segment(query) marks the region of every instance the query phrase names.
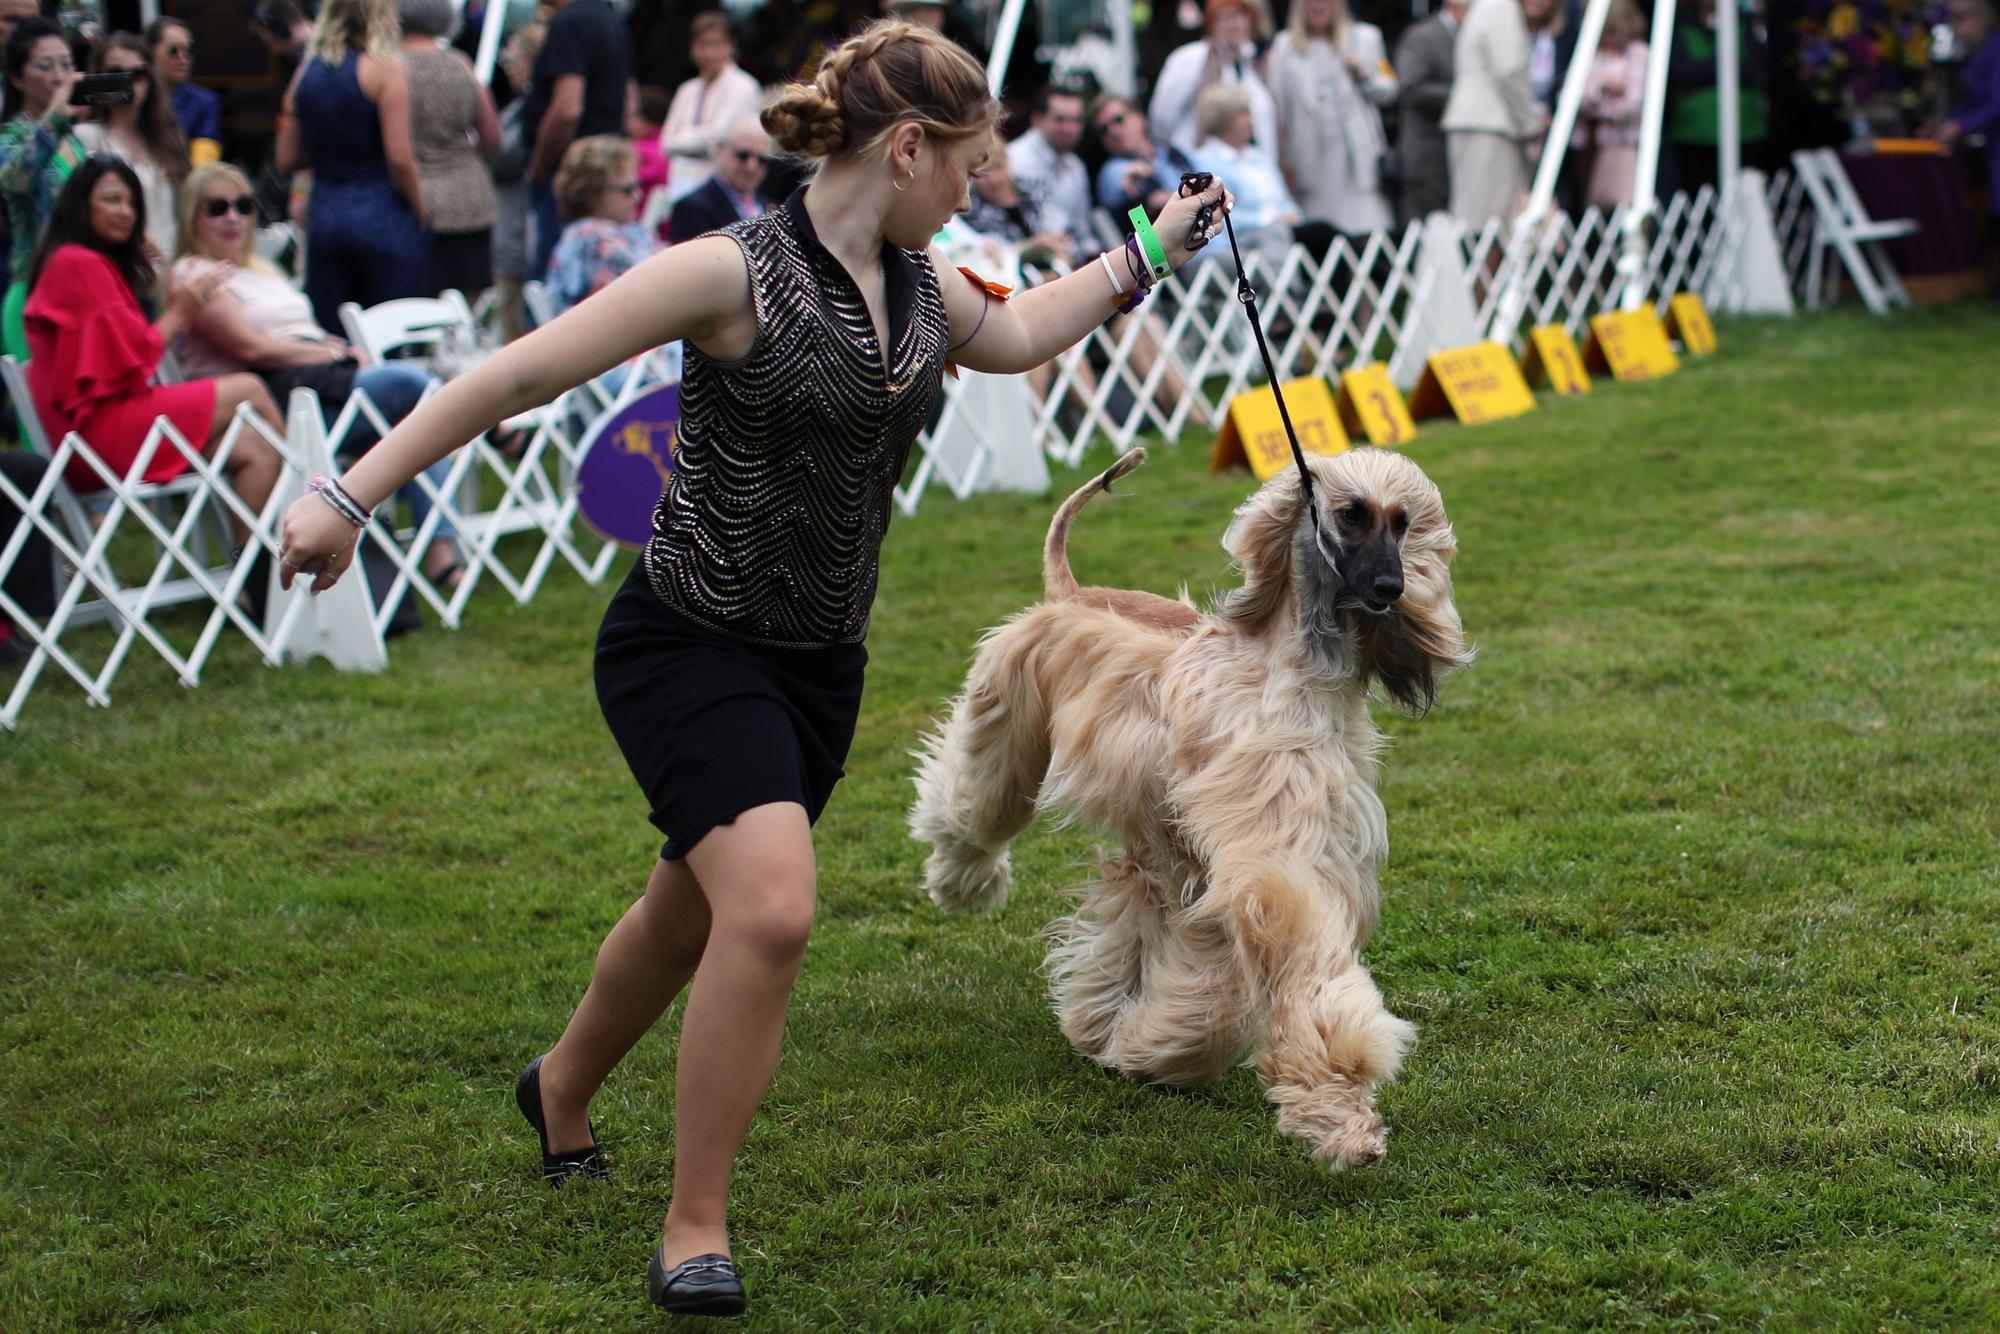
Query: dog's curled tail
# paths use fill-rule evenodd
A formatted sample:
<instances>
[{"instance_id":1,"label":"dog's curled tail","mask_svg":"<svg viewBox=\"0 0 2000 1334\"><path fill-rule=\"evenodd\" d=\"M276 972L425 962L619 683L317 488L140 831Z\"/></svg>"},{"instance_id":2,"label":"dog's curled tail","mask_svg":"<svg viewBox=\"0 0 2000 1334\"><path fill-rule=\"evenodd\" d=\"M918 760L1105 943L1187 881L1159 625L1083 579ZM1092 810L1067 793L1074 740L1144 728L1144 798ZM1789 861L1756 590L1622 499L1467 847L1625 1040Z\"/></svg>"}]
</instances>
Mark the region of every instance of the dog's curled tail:
<instances>
[{"instance_id":1,"label":"dog's curled tail","mask_svg":"<svg viewBox=\"0 0 2000 1334\"><path fill-rule=\"evenodd\" d=\"M1145 461L1148 452L1143 447L1132 449L1123 455L1107 470L1073 493L1056 512L1046 539L1044 566L1045 600L1060 601L1076 595L1079 586L1069 566L1066 547L1068 531L1078 513L1098 493L1111 491L1112 483L1135 470Z\"/></svg>"}]
</instances>

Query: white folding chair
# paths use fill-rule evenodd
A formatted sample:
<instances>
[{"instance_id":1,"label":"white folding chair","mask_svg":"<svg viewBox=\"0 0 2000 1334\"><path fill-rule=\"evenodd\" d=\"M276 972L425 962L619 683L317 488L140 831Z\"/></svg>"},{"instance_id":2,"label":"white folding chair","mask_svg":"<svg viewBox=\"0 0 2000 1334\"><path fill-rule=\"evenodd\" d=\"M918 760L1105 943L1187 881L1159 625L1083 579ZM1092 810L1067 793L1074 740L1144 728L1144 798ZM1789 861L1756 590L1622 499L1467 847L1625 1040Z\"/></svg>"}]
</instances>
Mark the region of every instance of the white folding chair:
<instances>
[{"instance_id":1,"label":"white folding chair","mask_svg":"<svg viewBox=\"0 0 2000 1334\"><path fill-rule=\"evenodd\" d=\"M1828 248L1836 252L1869 311L1885 315L1891 305L1910 306L1910 297L1881 242L1915 234L1920 225L1912 219L1876 220L1869 215L1834 149L1795 150L1794 168L1819 221L1808 272L1807 303L1814 310L1826 303L1835 277L1825 259Z\"/></svg>"},{"instance_id":2,"label":"white folding chair","mask_svg":"<svg viewBox=\"0 0 2000 1334\"><path fill-rule=\"evenodd\" d=\"M462 293L451 289L439 296L395 299L364 309L354 302L342 303L338 311L348 340L377 362L400 358L428 363L477 345L477 326L471 309ZM446 371L459 368L438 367Z\"/></svg>"},{"instance_id":3,"label":"white folding chair","mask_svg":"<svg viewBox=\"0 0 2000 1334\"><path fill-rule=\"evenodd\" d=\"M538 280L528 280L523 283L522 292L524 305L533 323L539 328L553 321L557 315L554 298L545 284Z\"/></svg>"}]
</instances>

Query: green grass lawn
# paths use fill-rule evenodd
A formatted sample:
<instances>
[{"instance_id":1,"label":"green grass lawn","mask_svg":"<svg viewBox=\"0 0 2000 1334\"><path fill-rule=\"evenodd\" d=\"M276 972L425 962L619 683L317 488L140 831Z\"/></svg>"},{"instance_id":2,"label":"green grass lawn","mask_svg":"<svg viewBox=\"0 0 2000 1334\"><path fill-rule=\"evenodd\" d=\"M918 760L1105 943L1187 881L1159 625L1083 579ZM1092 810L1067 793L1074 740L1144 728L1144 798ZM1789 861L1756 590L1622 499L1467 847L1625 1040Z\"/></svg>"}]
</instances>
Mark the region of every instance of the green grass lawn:
<instances>
[{"instance_id":1,"label":"green grass lawn","mask_svg":"<svg viewBox=\"0 0 2000 1334\"><path fill-rule=\"evenodd\" d=\"M960 677L978 631L1036 597L1049 497L932 498L891 534L872 639L871 688L847 780L820 828L822 914L794 1004L785 1059L738 1171L734 1228L757 1326L1034 1329L1693 1326L2000 1328L2000 868L1995 793L2000 786L2000 312L1982 305L1909 315L1722 324L1722 353L1659 383L1612 386L1502 425L1428 428L1410 450L1440 484L1460 538L1458 605L1482 656L1420 723L1384 712L1392 853L1371 965L1391 1007L1422 1030L1402 1079L1382 1091L1392 1156L1378 1169L1332 1177L1276 1132L1250 1070L1190 1095L1125 1085L1069 1052L1042 998L1039 939L1091 842L1088 831L1033 830L1018 850L1015 898L992 919L945 918L918 891L922 851L903 834L913 740ZM547 1192L509 1094L516 1071L560 1032L603 933L640 888L658 844L592 699L588 656L608 592L559 573L529 609L483 589L464 631L398 639L384 675L264 669L238 640L188 692L154 659L131 664L108 712L50 688L0 744L4 1126L0 1173L0 1329L112 1326L455 1329L649 1326L644 1269L671 1175L673 1015L617 1072L593 1111L616 1175L609 1187ZM1206 437L1168 449L1077 526L1071 553L1084 580L1206 595L1228 581L1217 539L1247 477L1205 473Z\"/></svg>"}]
</instances>

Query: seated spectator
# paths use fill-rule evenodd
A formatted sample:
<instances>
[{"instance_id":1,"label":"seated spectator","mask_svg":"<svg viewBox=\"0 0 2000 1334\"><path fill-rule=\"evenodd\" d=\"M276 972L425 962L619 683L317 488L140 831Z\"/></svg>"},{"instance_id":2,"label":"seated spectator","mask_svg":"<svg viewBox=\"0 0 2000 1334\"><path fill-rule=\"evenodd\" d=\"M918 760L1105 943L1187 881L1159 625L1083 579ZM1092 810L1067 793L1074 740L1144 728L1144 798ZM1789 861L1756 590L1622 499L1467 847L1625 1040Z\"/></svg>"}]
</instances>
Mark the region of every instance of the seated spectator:
<instances>
[{"instance_id":1,"label":"seated spectator","mask_svg":"<svg viewBox=\"0 0 2000 1334\"><path fill-rule=\"evenodd\" d=\"M1196 109L1201 93L1215 84L1226 82L1242 85L1248 95L1253 119L1253 140L1267 152L1275 153L1279 142L1275 102L1258 68L1255 39L1258 35L1259 12L1246 0L1207 0L1204 12L1204 39L1184 45L1169 56L1156 79L1148 113L1154 135L1187 151L1201 138Z\"/></svg>"},{"instance_id":2,"label":"seated spectator","mask_svg":"<svg viewBox=\"0 0 2000 1334\"><path fill-rule=\"evenodd\" d=\"M1088 172L1075 150L1083 132L1084 97L1075 89L1051 84L1038 92L1031 117L1031 128L1008 144L1007 157L1037 235L1065 238L1057 258L1070 265L1097 251L1091 219L1091 191Z\"/></svg>"},{"instance_id":3,"label":"seated spectator","mask_svg":"<svg viewBox=\"0 0 2000 1334\"><path fill-rule=\"evenodd\" d=\"M163 95L170 100L170 112L184 142L190 166L216 160L221 156L221 97L217 92L191 82L194 51L193 37L186 25L170 17L161 17L149 25L139 50L152 73L153 95Z\"/></svg>"},{"instance_id":4,"label":"seated spectator","mask_svg":"<svg viewBox=\"0 0 2000 1334\"><path fill-rule=\"evenodd\" d=\"M1068 238L1060 234L1037 234L1012 173L1007 145L998 145L981 175L974 176L970 183L971 206L961 217L965 225L978 233L1015 246L1024 265L1045 266L1067 248Z\"/></svg>"},{"instance_id":5,"label":"seated spectator","mask_svg":"<svg viewBox=\"0 0 2000 1334\"><path fill-rule=\"evenodd\" d=\"M155 288L155 271L144 245L145 202L135 173L121 160L95 156L76 169L65 184L27 271L30 292L24 316L31 357L27 377L35 408L50 440L75 430L108 466L122 474L134 464L155 420L165 416L188 442L208 454L220 444L238 406L247 403L277 436L285 429L267 387L255 375L231 374L164 385L152 385L165 346L193 321L208 301L220 277L211 274L174 287L160 320L148 323L140 301ZM261 510L279 476L280 456L259 433L240 432L225 465L238 496L251 510ZM157 448L141 481L167 482L189 466L178 448ZM78 489L100 490L103 482L81 458L71 464L67 479ZM247 540L248 530L237 524L238 541Z\"/></svg>"},{"instance_id":6,"label":"seated spectator","mask_svg":"<svg viewBox=\"0 0 2000 1334\"><path fill-rule=\"evenodd\" d=\"M133 78L134 101L100 107L97 120L78 125L76 135L92 152L112 155L128 163L141 183L146 205L147 237L163 259L175 253L177 225L177 191L190 169L189 148L173 109L157 87L149 66L150 54L144 42L134 35L117 32L100 44L90 60L93 72L125 72Z\"/></svg>"},{"instance_id":7,"label":"seated spectator","mask_svg":"<svg viewBox=\"0 0 2000 1334\"><path fill-rule=\"evenodd\" d=\"M635 177L636 159L629 143L619 136L603 135L576 140L566 151L554 182L558 203L569 222L560 235L550 261L546 284L559 314L593 294L657 251L658 246L636 220L639 187Z\"/></svg>"},{"instance_id":8,"label":"seated spectator","mask_svg":"<svg viewBox=\"0 0 2000 1334\"><path fill-rule=\"evenodd\" d=\"M640 85L626 128L626 135L632 141L637 165L635 176L642 188L639 204L642 217L654 192L668 184L670 171L659 141L670 102L670 95L663 89L653 85Z\"/></svg>"},{"instance_id":9,"label":"seated spectator","mask_svg":"<svg viewBox=\"0 0 2000 1334\"><path fill-rule=\"evenodd\" d=\"M1599 46L1588 73L1581 106L1582 120L1572 136L1572 149L1589 154L1589 174L1584 203L1606 213L1631 201L1634 187L1644 86L1649 58L1648 24L1633 0L1612 0Z\"/></svg>"},{"instance_id":10,"label":"seated spectator","mask_svg":"<svg viewBox=\"0 0 2000 1334\"><path fill-rule=\"evenodd\" d=\"M29 262L63 185L76 166L87 159L90 151L74 135L68 113L71 92L78 75L67 39L55 21L35 16L16 22L4 52L5 89L4 124L0 124L0 204L4 204L10 237L9 266L11 281L0 314L0 347L21 360L29 356L21 315L27 298Z\"/></svg>"},{"instance_id":11,"label":"seated spectator","mask_svg":"<svg viewBox=\"0 0 2000 1334\"><path fill-rule=\"evenodd\" d=\"M779 203L763 192L771 143L759 120L749 116L738 122L718 148L716 171L706 183L674 204L669 223L670 240L676 244L744 219L759 216Z\"/></svg>"},{"instance_id":12,"label":"seated spectator","mask_svg":"<svg viewBox=\"0 0 2000 1334\"><path fill-rule=\"evenodd\" d=\"M1985 169L1991 218L1997 231L2000 226L2000 189L2000 147L1991 142L1996 131L2000 131L2000 38L1995 38L1996 16L1994 0L1950 0L1947 11L1953 35L1972 54L1961 79L1961 94L1949 117L1939 124L1925 127L1925 134L1949 148L1960 145L1967 135L1987 135Z\"/></svg>"},{"instance_id":13,"label":"seated spectator","mask_svg":"<svg viewBox=\"0 0 2000 1334\"><path fill-rule=\"evenodd\" d=\"M402 56L408 75L412 144L422 181L431 230L427 294L456 289L474 301L492 284L492 228L499 208L488 162L499 150L499 128L490 93L475 75L471 59L447 45L458 22L453 0L401 0Z\"/></svg>"},{"instance_id":14,"label":"seated spectator","mask_svg":"<svg viewBox=\"0 0 2000 1334\"><path fill-rule=\"evenodd\" d=\"M675 91L659 140L668 161L668 191L676 202L702 184L713 171L713 152L718 141L739 119L758 115L764 95L758 81L735 63L736 47L727 16L721 10L708 10L696 15L690 25L690 55L699 72Z\"/></svg>"},{"instance_id":15,"label":"seated spectator","mask_svg":"<svg viewBox=\"0 0 2000 1334\"><path fill-rule=\"evenodd\" d=\"M1144 115L1130 100L1116 95L1098 97L1091 110L1091 122L1107 158L1096 176L1096 204L1115 213L1121 230L1132 207L1143 206L1154 215L1178 194L1180 176L1197 169L1185 151L1151 137Z\"/></svg>"},{"instance_id":16,"label":"seated spectator","mask_svg":"<svg viewBox=\"0 0 2000 1334\"><path fill-rule=\"evenodd\" d=\"M1329 223L1338 231L1358 236L1393 228L1395 213L1385 192L1380 163L1388 145L1379 108L1395 104L1399 89L1379 28L1352 18L1346 0L1295 0L1288 31L1280 35L1270 54L1270 84L1277 107L1281 167L1305 217Z\"/></svg>"},{"instance_id":17,"label":"seated spectator","mask_svg":"<svg viewBox=\"0 0 2000 1334\"><path fill-rule=\"evenodd\" d=\"M1192 154L1198 168L1224 179L1236 199L1230 217L1238 241L1243 247L1260 250L1274 258L1287 250L1304 219L1273 157L1254 141L1252 100L1240 84L1217 83L1205 90L1199 100L1198 123L1202 137Z\"/></svg>"},{"instance_id":18,"label":"seated spectator","mask_svg":"<svg viewBox=\"0 0 2000 1334\"><path fill-rule=\"evenodd\" d=\"M176 357L184 374L202 377L253 371L267 384L277 402L287 402L294 388L311 388L317 393L326 422L331 425L353 391L361 390L392 426L416 406L432 381L430 376L411 364L393 363L364 367L353 348L315 323L310 301L255 252L255 207L249 180L234 166L218 162L198 169L188 179L182 198L181 250L171 274L178 285L212 282L212 295L175 342ZM426 557L426 573L439 588L454 588L462 572L454 543L457 531L442 521ZM363 415L340 446L343 457L359 456L376 442L372 427ZM400 492L419 526L432 506L421 487L411 484ZM435 485L442 487L449 477L448 459L426 471Z\"/></svg>"}]
</instances>

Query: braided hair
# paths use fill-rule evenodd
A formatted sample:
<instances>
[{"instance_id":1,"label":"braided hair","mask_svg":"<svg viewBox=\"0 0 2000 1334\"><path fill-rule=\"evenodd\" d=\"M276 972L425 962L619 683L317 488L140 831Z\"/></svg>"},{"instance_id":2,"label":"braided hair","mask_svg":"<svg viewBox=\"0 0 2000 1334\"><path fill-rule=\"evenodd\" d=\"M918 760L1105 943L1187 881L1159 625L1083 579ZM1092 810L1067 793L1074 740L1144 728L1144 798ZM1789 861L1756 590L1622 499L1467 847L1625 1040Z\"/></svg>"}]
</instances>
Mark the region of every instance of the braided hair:
<instances>
[{"instance_id":1,"label":"braided hair","mask_svg":"<svg viewBox=\"0 0 2000 1334\"><path fill-rule=\"evenodd\" d=\"M826 56L810 82L793 82L780 90L762 112L761 122L781 152L804 159L870 155L879 152L897 125L912 121L939 141L950 143L992 132L998 108L988 89L984 71L963 49L929 28L887 18L865 26Z\"/></svg>"}]
</instances>

